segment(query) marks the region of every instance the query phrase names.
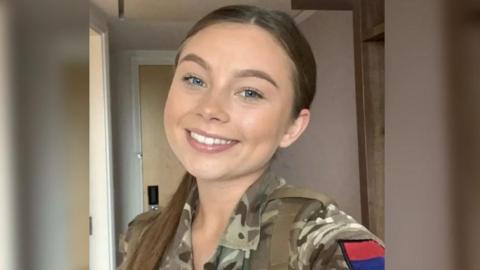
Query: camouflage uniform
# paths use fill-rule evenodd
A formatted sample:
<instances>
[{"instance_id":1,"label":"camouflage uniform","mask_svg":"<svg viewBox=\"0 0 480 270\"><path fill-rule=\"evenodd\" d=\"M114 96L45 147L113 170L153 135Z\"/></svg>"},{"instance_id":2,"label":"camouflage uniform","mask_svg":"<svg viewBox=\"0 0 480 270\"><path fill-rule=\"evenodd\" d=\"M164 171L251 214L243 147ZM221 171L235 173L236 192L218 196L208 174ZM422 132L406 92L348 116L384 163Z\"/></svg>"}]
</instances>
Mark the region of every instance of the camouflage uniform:
<instances>
[{"instance_id":1,"label":"camouflage uniform","mask_svg":"<svg viewBox=\"0 0 480 270\"><path fill-rule=\"evenodd\" d=\"M216 250L203 269L247 269L258 270L270 268L271 242L276 219L285 199L266 200L274 191L285 186L285 180L275 176L269 169L262 177L251 186L241 198L233 213ZM351 217L338 209L334 203L325 203L321 201L301 198L294 198L301 201L301 206L293 221L289 234L290 244L281 248L288 249L288 269L355 269L349 261L342 246L342 240L361 241L371 239L383 249L383 243L363 226L358 223ZM160 263L160 269L193 269L191 239L191 225L195 215L195 210L198 203L198 193L195 187L187 200L175 235ZM153 219L157 214L151 212L138 216L130 225L122 245L125 253L128 252L128 242L137 240L148 225L149 220ZM133 230L137 231L136 236L132 237Z\"/></svg>"}]
</instances>

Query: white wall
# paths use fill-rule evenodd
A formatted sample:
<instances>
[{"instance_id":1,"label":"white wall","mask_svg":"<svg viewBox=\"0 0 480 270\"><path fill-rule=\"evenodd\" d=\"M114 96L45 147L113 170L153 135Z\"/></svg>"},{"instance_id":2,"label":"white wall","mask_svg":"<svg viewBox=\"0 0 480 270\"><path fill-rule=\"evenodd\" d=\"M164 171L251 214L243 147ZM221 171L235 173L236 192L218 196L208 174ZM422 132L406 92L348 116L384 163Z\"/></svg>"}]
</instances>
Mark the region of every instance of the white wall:
<instances>
[{"instance_id":1,"label":"white wall","mask_svg":"<svg viewBox=\"0 0 480 270\"><path fill-rule=\"evenodd\" d=\"M311 108L312 115L310 125L301 139L293 145L280 153L273 167L278 174L286 178L289 183L312 188L328 195L335 199L342 209L360 221L361 217L357 135L354 70L353 35L353 20L351 11L318 11L299 25L313 49L317 64L317 93Z\"/></svg>"}]
</instances>

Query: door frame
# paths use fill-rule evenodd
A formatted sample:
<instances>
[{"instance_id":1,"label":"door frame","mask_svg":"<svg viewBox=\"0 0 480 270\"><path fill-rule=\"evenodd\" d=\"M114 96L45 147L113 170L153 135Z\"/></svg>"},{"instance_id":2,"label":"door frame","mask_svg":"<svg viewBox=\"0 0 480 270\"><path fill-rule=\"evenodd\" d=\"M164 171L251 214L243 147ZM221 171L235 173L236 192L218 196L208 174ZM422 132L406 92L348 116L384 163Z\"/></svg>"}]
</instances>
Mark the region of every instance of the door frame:
<instances>
[{"instance_id":1,"label":"door frame","mask_svg":"<svg viewBox=\"0 0 480 270\"><path fill-rule=\"evenodd\" d=\"M100 227L105 227L100 232L107 234L97 240L106 242L108 258L107 263L107 268L101 268L112 270L116 269L116 255L115 232L113 174L112 132L111 119L110 71L109 68L109 43L108 26L106 22L105 15L90 6L89 28L99 34L101 42L102 72L103 80L102 85L104 98L105 136L106 177L105 188L103 195L106 200L105 211L97 216L93 220L92 206L90 205L90 218L89 222L90 226L89 249L91 253L91 249L93 228ZM90 253L89 268L93 270L92 265L92 257ZM91 187L90 188L89 195L92 196ZM90 203L93 199L90 197ZM91 185L91 180L89 180Z\"/></svg>"},{"instance_id":2,"label":"door frame","mask_svg":"<svg viewBox=\"0 0 480 270\"><path fill-rule=\"evenodd\" d=\"M134 205L137 214L144 212L144 198L143 163L142 133L141 118L140 87L139 82L139 67L142 65L174 65L177 51L175 50L138 50L133 52L130 58L131 91L132 105L133 132L134 148L133 154L134 156L134 174L136 179L132 179L138 186L133 192L138 195L132 197L137 198L132 203Z\"/></svg>"}]
</instances>

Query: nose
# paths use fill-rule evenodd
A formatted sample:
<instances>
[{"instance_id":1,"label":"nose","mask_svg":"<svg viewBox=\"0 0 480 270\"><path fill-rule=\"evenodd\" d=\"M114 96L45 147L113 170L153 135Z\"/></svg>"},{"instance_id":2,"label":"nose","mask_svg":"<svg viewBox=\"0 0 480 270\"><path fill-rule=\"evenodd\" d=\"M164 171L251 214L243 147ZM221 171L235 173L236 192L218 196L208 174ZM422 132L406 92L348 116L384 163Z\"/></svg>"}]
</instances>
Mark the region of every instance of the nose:
<instances>
[{"instance_id":1,"label":"nose","mask_svg":"<svg viewBox=\"0 0 480 270\"><path fill-rule=\"evenodd\" d=\"M212 122L218 122L222 123L224 122L228 122L229 118L229 115L226 108L228 102L222 94L211 91L209 93L204 95L204 97L199 100L199 103L196 109L196 114L203 118L205 121Z\"/></svg>"}]
</instances>

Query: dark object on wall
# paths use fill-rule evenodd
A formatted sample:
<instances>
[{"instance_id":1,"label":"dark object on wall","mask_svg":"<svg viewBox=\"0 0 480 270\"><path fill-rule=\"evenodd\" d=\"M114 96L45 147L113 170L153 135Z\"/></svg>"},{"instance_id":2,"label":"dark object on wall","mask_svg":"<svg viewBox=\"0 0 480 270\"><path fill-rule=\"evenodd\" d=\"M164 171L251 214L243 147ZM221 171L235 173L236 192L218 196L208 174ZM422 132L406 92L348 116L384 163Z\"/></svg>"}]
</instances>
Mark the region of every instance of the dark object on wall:
<instances>
[{"instance_id":1,"label":"dark object on wall","mask_svg":"<svg viewBox=\"0 0 480 270\"><path fill-rule=\"evenodd\" d=\"M152 210L158 210L159 205L158 198L158 186L156 185L152 186L148 186L148 201L149 209Z\"/></svg>"}]
</instances>

